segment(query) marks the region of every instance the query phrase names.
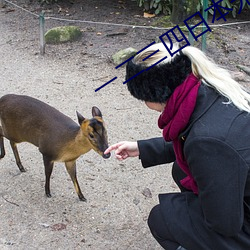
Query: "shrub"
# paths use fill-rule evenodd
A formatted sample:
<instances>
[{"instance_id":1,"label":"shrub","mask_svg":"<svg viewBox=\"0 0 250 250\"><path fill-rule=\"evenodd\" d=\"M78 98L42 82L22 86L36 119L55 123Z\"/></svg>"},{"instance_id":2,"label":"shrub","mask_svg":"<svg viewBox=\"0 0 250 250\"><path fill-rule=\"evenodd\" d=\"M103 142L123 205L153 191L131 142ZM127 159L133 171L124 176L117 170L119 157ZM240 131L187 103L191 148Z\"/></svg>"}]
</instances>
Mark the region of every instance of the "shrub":
<instances>
[{"instance_id":1,"label":"shrub","mask_svg":"<svg viewBox=\"0 0 250 250\"><path fill-rule=\"evenodd\" d=\"M166 14L164 15L169 15L171 12L171 4L172 0L136 0L139 6L139 7L143 7L146 11L152 11L157 15L161 13Z\"/></svg>"},{"instance_id":2,"label":"shrub","mask_svg":"<svg viewBox=\"0 0 250 250\"><path fill-rule=\"evenodd\" d=\"M50 4L58 2L58 0L38 0L39 3L44 4Z\"/></svg>"},{"instance_id":3,"label":"shrub","mask_svg":"<svg viewBox=\"0 0 250 250\"><path fill-rule=\"evenodd\" d=\"M166 15L171 14L172 8L172 6L175 0L136 0L139 6L142 7L147 11L154 11L155 14L159 14L162 13ZM250 9L250 5L248 4L247 0L236 0L236 1L232 3L228 0L224 0L219 4L223 7L234 9L231 11L233 17L236 17L238 11L239 11L241 5L242 9L246 8ZM202 11L203 4L203 0L200 0L197 5L196 9L198 10L196 11ZM213 2L209 0L207 5L212 6ZM208 13L213 14L213 9L210 9ZM192 2L192 0L187 0L183 2ZM229 10L224 10L221 8L222 11L226 12Z\"/></svg>"}]
</instances>

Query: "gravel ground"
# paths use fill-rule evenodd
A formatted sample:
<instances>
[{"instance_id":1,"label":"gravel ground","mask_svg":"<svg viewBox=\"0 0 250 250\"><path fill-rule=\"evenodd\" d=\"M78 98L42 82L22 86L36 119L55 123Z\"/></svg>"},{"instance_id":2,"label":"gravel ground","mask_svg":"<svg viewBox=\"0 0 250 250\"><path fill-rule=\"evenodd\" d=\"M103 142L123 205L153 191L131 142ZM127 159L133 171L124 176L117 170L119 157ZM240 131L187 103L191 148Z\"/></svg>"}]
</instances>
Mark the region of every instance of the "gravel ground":
<instances>
[{"instance_id":1,"label":"gravel ground","mask_svg":"<svg viewBox=\"0 0 250 250\"><path fill-rule=\"evenodd\" d=\"M133 158L119 163L113 156L106 161L92 151L80 157L77 161L78 181L88 202L79 201L69 176L63 164L57 163L52 174L51 183L52 198L47 198L44 193L45 178L42 157L37 148L27 143L19 144L19 151L23 165L27 169L27 173L20 173L7 140L5 140L6 156L1 161L0 196L0 249L146 249L161 249L151 235L147 226L147 217L152 207L158 203L158 194L178 191L171 178L171 166L159 166L145 170L141 167L139 159ZM39 54L39 26L37 17L8 5L6 8L0 9L0 78L1 94L14 93L29 95L39 99L53 106L76 121L76 110L87 117L91 117L91 108L95 105L102 111L108 132L110 144L123 140L135 140L160 136L161 132L157 127L158 114L147 109L144 104L131 97L122 81L124 77L124 67L116 70L110 60L110 55L123 48L132 47L140 50L163 31L136 29L99 25L79 24L84 31L81 41L59 45L47 45L44 57ZM141 17L141 9L128 9L134 2L112 0L102 7L99 1L89 1L83 10L79 6L81 1L75 1L74 5L54 5L52 9L46 8L48 15L90 20L151 25L151 21ZM250 50L249 24L231 29L214 29L214 38L208 41L208 53L221 64L226 64L230 70L237 71L236 64L249 66ZM93 91L98 87L115 76L119 79L97 92ZM41 8L35 4L21 5L35 13L39 13ZM46 29L62 24L49 19L46 23ZM249 77L241 73L241 82L248 87ZM122 35L114 35L114 33L127 33Z\"/></svg>"}]
</instances>

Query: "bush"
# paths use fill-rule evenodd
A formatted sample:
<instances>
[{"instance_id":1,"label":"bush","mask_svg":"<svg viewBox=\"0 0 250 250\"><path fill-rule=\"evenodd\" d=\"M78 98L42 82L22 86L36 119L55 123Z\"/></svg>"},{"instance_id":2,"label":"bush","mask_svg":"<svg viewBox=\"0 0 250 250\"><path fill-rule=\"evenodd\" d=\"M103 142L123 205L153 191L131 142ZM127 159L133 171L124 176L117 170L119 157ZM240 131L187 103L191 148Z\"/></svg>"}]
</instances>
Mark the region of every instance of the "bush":
<instances>
[{"instance_id":1,"label":"bush","mask_svg":"<svg viewBox=\"0 0 250 250\"><path fill-rule=\"evenodd\" d=\"M171 4L172 0L136 0L139 6L139 7L143 7L145 10L146 11L152 11L157 15L161 13L166 14L164 15L169 15L171 12L171 8L172 8Z\"/></svg>"},{"instance_id":2,"label":"bush","mask_svg":"<svg viewBox=\"0 0 250 250\"><path fill-rule=\"evenodd\" d=\"M172 10L172 6L175 0L136 0L139 6L144 8L147 11L154 11L155 14L159 14L162 13L166 15L170 15ZM239 11L241 5L242 9L243 9L248 7L250 10L250 6L247 1L248 0L237 0L233 3L232 3L228 0L223 0L219 5L223 6L221 7L231 8L233 9L231 13L233 17L236 17L238 11ZM200 0L197 5L196 7L197 11L202 11L203 4L203 0ZM213 2L209 0L208 2L208 6L212 6ZM213 14L213 10L211 8L208 13ZM186 0L186 2L192 2L192 0ZM223 10L221 11L227 12L227 10L220 9Z\"/></svg>"},{"instance_id":3,"label":"bush","mask_svg":"<svg viewBox=\"0 0 250 250\"><path fill-rule=\"evenodd\" d=\"M58 2L58 0L39 0L37 1L41 4L50 4Z\"/></svg>"}]
</instances>

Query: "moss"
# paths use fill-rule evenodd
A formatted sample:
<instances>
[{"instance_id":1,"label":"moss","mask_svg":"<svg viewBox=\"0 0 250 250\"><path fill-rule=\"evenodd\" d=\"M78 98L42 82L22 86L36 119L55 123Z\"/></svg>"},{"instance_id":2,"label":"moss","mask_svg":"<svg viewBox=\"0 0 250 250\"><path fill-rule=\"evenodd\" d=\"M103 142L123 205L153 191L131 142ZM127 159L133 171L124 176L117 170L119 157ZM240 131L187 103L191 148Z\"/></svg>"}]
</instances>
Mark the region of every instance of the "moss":
<instances>
[{"instance_id":1,"label":"moss","mask_svg":"<svg viewBox=\"0 0 250 250\"><path fill-rule=\"evenodd\" d=\"M112 56L113 61L116 66L122 63L128 59L133 56L137 53L137 50L133 48L129 47L131 48L127 48L119 51Z\"/></svg>"},{"instance_id":2,"label":"moss","mask_svg":"<svg viewBox=\"0 0 250 250\"><path fill-rule=\"evenodd\" d=\"M57 27L53 28L46 32L45 37L45 39L46 43L51 44L55 44L78 40L82 35L82 32L79 27L73 26L64 26L60 27Z\"/></svg>"}]
</instances>

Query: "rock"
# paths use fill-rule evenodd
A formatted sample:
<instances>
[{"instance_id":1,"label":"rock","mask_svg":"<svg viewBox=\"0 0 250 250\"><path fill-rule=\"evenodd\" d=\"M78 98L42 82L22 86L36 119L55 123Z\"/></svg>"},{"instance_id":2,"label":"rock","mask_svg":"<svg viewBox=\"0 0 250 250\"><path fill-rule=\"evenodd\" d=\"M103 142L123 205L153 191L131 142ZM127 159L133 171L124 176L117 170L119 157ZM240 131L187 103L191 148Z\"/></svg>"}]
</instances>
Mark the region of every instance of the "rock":
<instances>
[{"instance_id":1,"label":"rock","mask_svg":"<svg viewBox=\"0 0 250 250\"><path fill-rule=\"evenodd\" d=\"M122 63L137 53L137 50L131 47L124 49L119 51L112 56L113 61L116 66Z\"/></svg>"},{"instance_id":2,"label":"rock","mask_svg":"<svg viewBox=\"0 0 250 250\"><path fill-rule=\"evenodd\" d=\"M138 198L134 198L133 201L134 204L137 205L141 202L140 201Z\"/></svg>"},{"instance_id":3,"label":"rock","mask_svg":"<svg viewBox=\"0 0 250 250\"><path fill-rule=\"evenodd\" d=\"M40 223L38 224L45 228L49 228L49 224L45 223Z\"/></svg>"},{"instance_id":4,"label":"rock","mask_svg":"<svg viewBox=\"0 0 250 250\"><path fill-rule=\"evenodd\" d=\"M0 8L4 8L5 6L5 1L4 0L0 0Z\"/></svg>"},{"instance_id":5,"label":"rock","mask_svg":"<svg viewBox=\"0 0 250 250\"><path fill-rule=\"evenodd\" d=\"M77 40L82 36L82 32L79 27L75 26L63 26L61 27L56 27L51 29L46 32L45 37L45 42L48 44L56 44L68 42L72 42Z\"/></svg>"},{"instance_id":6,"label":"rock","mask_svg":"<svg viewBox=\"0 0 250 250\"><path fill-rule=\"evenodd\" d=\"M231 74L232 78L236 81L247 81L246 74L243 72L231 72Z\"/></svg>"}]
</instances>

